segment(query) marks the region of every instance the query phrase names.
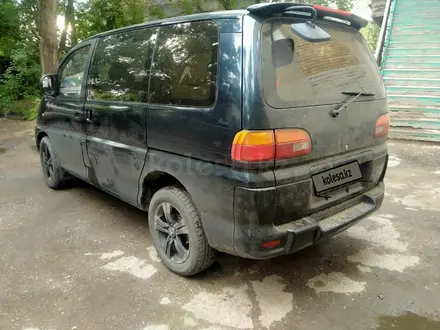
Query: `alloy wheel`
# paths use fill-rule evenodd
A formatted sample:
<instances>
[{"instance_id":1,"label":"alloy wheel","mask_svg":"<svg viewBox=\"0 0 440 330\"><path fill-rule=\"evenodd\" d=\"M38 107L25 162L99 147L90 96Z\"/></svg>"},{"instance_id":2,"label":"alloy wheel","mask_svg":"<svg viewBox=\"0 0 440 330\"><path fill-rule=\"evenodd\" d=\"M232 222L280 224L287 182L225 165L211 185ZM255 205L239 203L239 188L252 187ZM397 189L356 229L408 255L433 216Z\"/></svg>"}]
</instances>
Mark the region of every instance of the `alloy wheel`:
<instances>
[{"instance_id":1,"label":"alloy wheel","mask_svg":"<svg viewBox=\"0 0 440 330\"><path fill-rule=\"evenodd\" d=\"M168 259L177 263L184 263L188 258L190 251L188 229L179 211L169 202L162 202L157 206L155 214L155 228L158 233L159 240L159 244Z\"/></svg>"},{"instance_id":2,"label":"alloy wheel","mask_svg":"<svg viewBox=\"0 0 440 330\"><path fill-rule=\"evenodd\" d=\"M54 175L53 160L52 156L47 145L45 144L41 145L42 151L42 164L44 173L48 181L52 181Z\"/></svg>"}]
</instances>

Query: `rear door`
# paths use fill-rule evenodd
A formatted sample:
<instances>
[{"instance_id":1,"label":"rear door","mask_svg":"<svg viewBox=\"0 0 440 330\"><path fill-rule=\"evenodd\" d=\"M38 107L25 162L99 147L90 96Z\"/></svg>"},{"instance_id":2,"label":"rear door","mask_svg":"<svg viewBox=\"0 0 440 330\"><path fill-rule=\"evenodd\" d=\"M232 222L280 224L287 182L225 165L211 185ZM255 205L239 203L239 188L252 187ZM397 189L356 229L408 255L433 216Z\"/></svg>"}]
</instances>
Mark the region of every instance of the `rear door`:
<instances>
[{"instance_id":1,"label":"rear door","mask_svg":"<svg viewBox=\"0 0 440 330\"><path fill-rule=\"evenodd\" d=\"M190 156L194 158L223 163L230 161L230 146L237 128L240 124L240 109L241 101L240 78L237 74L241 68L240 51L242 35L236 31L238 26L235 20L221 20L217 23L211 20L189 22L162 26L158 38L151 79L148 134L150 147L177 154Z\"/></svg>"},{"instance_id":2,"label":"rear door","mask_svg":"<svg viewBox=\"0 0 440 330\"><path fill-rule=\"evenodd\" d=\"M85 143L86 139L84 115L85 81L85 73L89 60L93 41L84 43L69 54L62 62L58 71L59 90L55 96L48 99L46 111L44 115L48 135L63 168L69 172L81 178L85 178L85 168L83 155L85 154Z\"/></svg>"},{"instance_id":3,"label":"rear door","mask_svg":"<svg viewBox=\"0 0 440 330\"><path fill-rule=\"evenodd\" d=\"M250 128L302 128L310 134L313 143L312 154L306 159L311 160L369 147L382 142L374 138L376 121L379 116L387 112L385 93L381 77L371 52L358 30L343 24L322 21L317 24L331 35L331 40L324 42L311 42L303 39L292 32L291 24L295 22L293 18L274 18L264 21L261 30L261 52L262 76L265 116L253 116L246 125ZM352 102L336 118L331 115L332 110L349 101L360 92L370 96L360 96ZM278 45L276 40L289 39L293 41L290 49Z\"/></svg>"},{"instance_id":4,"label":"rear door","mask_svg":"<svg viewBox=\"0 0 440 330\"><path fill-rule=\"evenodd\" d=\"M87 121L88 179L94 184L135 205L138 191L138 181L145 159L147 151L146 130L146 114L148 94L149 76L152 54L156 38L156 28L143 28L135 30L126 31L104 37L97 42L91 65L87 88L87 97L85 107Z\"/></svg>"}]
</instances>

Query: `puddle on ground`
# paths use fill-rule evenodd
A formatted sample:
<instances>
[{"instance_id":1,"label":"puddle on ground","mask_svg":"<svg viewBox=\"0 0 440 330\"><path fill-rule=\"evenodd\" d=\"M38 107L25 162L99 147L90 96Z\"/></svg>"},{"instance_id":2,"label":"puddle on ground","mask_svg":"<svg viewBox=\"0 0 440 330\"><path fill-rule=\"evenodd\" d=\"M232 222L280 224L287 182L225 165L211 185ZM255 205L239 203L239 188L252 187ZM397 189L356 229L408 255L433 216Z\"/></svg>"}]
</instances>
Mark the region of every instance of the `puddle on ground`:
<instances>
[{"instance_id":1,"label":"puddle on ground","mask_svg":"<svg viewBox=\"0 0 440 330\"><path fill-rule=\"evenodd\" d=\"M0 155L6 151L6 148L1 148L0 146Z\"/></svg>"},{"instance_id":2,"label":"puddle on ground","mask_svg":"<svg viewBox=\"0 0 440 330\"><path fill-rule=\"evenodd\" d=\"M440 330L440 322L438 321L428 320L430 319L412 313L408 313L403 315L397 316L384 316L379 319L379 327L375 330Z\"/></svg>"}]
</instances>

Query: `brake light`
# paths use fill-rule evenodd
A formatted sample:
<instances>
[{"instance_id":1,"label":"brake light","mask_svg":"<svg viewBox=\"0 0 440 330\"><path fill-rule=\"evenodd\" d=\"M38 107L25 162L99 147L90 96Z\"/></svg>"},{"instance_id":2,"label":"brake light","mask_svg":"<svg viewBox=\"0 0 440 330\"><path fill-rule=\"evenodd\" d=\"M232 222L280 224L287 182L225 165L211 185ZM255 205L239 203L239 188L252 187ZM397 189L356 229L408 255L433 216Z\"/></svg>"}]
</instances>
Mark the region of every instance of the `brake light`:
<instances>
[{"instance_id":1,"label":"brake light","mask_svg":"<svg viewBox=\"0 0 440 330\"><path fill-rule=\"evenodd\" d=\"M353 15L349 12L341 10L331 8L318 5L313 5L312 7L319 11L335 13L346 16L351 16Z\"/></svg>"},{"instance_id":2,"label":"brake light","mask_svg":"<svg viewBox=\"0 0 440 330\"><path fill-rule=\"evenodd\" d=\"M390 124L390 117L389 113L385 113L387 114L382 115L378 118L376 122L375 133L375 138L380 137L388 135Z\"/></svg>"},{"instance_id":3,"label":"brake light","mask_svg":"<svg viewBox=\"0 0 440 330\"><path fill-rule=\"evenodd\" d=\"M275 130L253 131L245 130L241 131L236 134L233 143L231 151L231 156L234 161L247 162L258 162L263 161L278 160L297 157L307 155L311 153L311 140L309 134L305 131L301 129L279 129Z\"/></svg>"}]
</instances>

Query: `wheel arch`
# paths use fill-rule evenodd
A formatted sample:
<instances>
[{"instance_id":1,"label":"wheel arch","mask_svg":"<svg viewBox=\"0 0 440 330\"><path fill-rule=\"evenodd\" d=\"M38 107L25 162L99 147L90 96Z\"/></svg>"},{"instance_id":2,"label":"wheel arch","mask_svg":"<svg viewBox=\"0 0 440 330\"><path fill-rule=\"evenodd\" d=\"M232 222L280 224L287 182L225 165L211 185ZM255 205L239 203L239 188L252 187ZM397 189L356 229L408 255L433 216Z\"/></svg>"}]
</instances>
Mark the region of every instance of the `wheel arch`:
<instances>
[{"instance_id":1,"label":"wheel arch","mask_svg":"<svg viewBox=\"0 0 440 330\"><path fill-rule=\"evenodd\" d=\"M39 150L41 141L44 137L48 136L48 134L46 132L42 131L40 131L37 136L36 139L36 145L38 150Z\"/></svg>"},{"instance_id":2,"label":"wheel arch","mask_svg":"<svg viewBox=\"0 0 440 330\"><path fill-rule=\"evenodd\" d=\"M146 175L142 181L140 188L141 188L140 195L139 203L142 209L148 210L149 204L154 194L159 190L167 186L176 185L180 187L184 190L188 192L183 183L174 176L166 172L162 171L154 171Z\"/></svg>"}]
</instances>

